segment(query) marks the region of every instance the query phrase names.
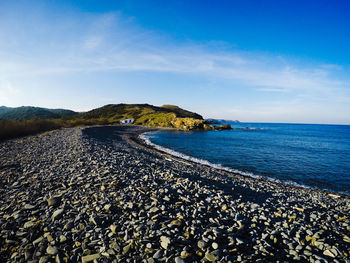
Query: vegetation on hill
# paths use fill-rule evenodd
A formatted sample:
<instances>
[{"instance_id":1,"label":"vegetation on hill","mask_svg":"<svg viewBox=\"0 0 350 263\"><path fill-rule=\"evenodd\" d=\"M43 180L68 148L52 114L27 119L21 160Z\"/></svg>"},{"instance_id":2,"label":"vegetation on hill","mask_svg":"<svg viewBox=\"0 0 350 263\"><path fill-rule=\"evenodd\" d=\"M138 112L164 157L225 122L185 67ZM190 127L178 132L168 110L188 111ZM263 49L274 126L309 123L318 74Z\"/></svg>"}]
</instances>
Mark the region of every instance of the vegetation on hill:
<instances>
[{"instance_id":1,"label":"vegetation on hill","mask_svg":"<svg viewBox=\"0 0 350 263\"><path fill-rule=\"evenodd\" d=\"M0 120L0 141L24 136L38 133L55 129L62 127L59 123L52 120L46 120L37 119L33 120L24 121L8 120Z\"/></svg>"},{"instance_id":2,"label":"vegetation on hill","mask_svg":"<svg viewBox=\"0 0 350 263\"><path fill-rule=\"evenodd\" d=\"M99 120L111 124L120 123L121 120L131 118L135 120L134 124L153 127L159 127L174 128L182 130L188 130L203 129L205 122L201 115L185 110L173 105L166 105L159 107L147 104L111 104L87 112L76 115L73 119L76 120Z\"/></svg>"},{"instance_id":3,"label":"vegetation on hill","mask_svg":"<svg viewBox=\"0 0 350 263\"><path fill-rule=\"evenodd\" d=\"M9 120L0 120L0 141L11 139L39 133L56 129L80 126L97 125L105 125L110 123L101 120L97 120L93 119L89 120L80 120L82 119L72 120L64 119L35 119L23 121Z\"/></svg>"},{"instance_id":4,"label":"vegetation on hill","mask_svg":"<svg viewBox=\"0 0 350 263\"><path fill-rule=\"evenodd\" d=\"M42 108L30 107L21 107L16 109L22 109L14 115L5 114L8 108L4 107L0 107L0 116L16 116L16 120L0 120L0 140L4 140L37 133L63 127L69 127L91 125L96 125L119 124L121 120L130 118L134 119L134 124L143 126L171 128L187 131L196 130L215 130L230 129L230 125L213 126L206 123L202 116L196 113L188 111L172 105L166 105L159 107L147 104L111 104L87 112L78 114L72 111L62 110L51 110ZM35 119L29 120L25 120L30 116L35 116ZM59 114L64 117L56 118ZM52 115L47 114L49 111Z\"/></svg>"},{"instance_id":5,"label":"vegetation on hill","mask_svg":"<svg viewBox=\"0 0 350 263\"><path fill-rule=\"evenodd\" d=\"M70 110L60 109L50 109L37 107L25 106L13 108L2 106L0 108L0 119L5 120L15 120L22 121L36 119L56 119L69 117L73 116L77 114L76 112Z\"/></svg>"}]
</instances>

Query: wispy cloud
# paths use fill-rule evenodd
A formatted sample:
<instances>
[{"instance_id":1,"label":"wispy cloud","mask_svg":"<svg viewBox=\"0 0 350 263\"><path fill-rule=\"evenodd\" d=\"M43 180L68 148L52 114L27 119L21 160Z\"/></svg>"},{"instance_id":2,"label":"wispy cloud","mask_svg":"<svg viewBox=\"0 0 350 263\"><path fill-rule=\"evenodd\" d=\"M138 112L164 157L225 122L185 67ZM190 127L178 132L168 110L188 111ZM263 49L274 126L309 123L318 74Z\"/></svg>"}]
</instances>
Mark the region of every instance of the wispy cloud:
<instances>
[{"instance_id":1,"label":"wispy cloud","mask_svg":"<svg viewBox=\"0 0 350 263\"><path fill-rule=\"evenodd\" d=\"M232 80L245 85L255 86L265 91L312 90L323 91L349 84L329 77L332 70L341 70L341 66L335 65L314 65L310 67L299 67L290 63L285 58L281 63L281 56L265 56L254 53L235 51L217 51L212 49L207 49L205 45L195 45L183 43L175 45L168 43L164 44L165 40L150 32L135 28L131 25L123 22L121 15L117 13L109 13L102 15L86 15L84 21L84 29L80 30L83 26L81 22L70 17L63 19L66 23L70 23L69 32L76 32L67 39L63 30L57 30L48 42L43 41L46 35L39 36L33 45L37 46L26 51L26 46L18 45L18 50L22 49L21 52L8 54L2 46L0 69L1 75L12 74L16 75L27 74L49 74L69 72L90 71L153 71L192 74L201 74L215 78L222 78ZM54 23L43 26L41 21L35 21L42 26L42 34L47 34L50 27L54 32L57 27L63 27ZM5 40L7 32L1 32Z\"/></svg>"},{"instance_id":2,"label":"wispy cloud","mask_svg":"<svg viewBox=\"0 0 350 263\"><path fill-rule=\"evenodd\" d=\"M20 93L19 89L15 88L13 84L9 81L5 80L0 80L0 105L6 105L10 103L12 97L16 96Z\"/></svg>"},{"instance_id":3,"label":"wispy cloud","mask_svg":"<svg viewBox=\"0 0 350 263\"><path fill-rule=\"evenodd\" d=\"M341 66L333 64L296 63L282 55L275 55L227 49L221 44L216 47L211 43L205 44L181 43L172 41L169 37L140 28L130 19L124 17L119 13L95 14L79 14L80 19L77 19L74 13L63 14L53 19L47 19L51 15L44 12L39 15L27 15L23 23L13 17L0 18L0 24L7 24L6 28L0 28L0 81L4 81L9 79L26 78L94 72L151 72L176 74L204 79L218 83L224 83L233 87L244 87L253 92L286 94L291 93L295 96L338 98L349 98L350 80L337 74L345 69ZM4 98L9 96L9 91L1 86L0 95ZM25 21L30 21L30 25L24 25ZM274 109L266 109L268 113ZM262 114L257 111L253 113ZM25 41L30 39L29 43Z\"/></svg>"}]
</instances>

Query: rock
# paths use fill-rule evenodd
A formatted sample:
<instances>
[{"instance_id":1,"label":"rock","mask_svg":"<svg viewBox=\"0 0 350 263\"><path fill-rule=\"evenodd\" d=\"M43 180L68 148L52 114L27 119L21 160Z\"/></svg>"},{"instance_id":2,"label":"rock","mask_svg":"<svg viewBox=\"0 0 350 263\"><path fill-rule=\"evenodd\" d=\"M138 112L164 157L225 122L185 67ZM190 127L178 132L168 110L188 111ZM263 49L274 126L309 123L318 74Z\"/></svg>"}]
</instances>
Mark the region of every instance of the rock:
<instances>
[{"instance_id":1,"label":"rock","mask_svg":"<svg viewBox=\"0 0 350 263\"><path fill-rule=\"evenodd\" d=\"M42 256L41 258L40 256L39 263L43 263L50 262L50 257L46 256Z\"/></svg>"},{"instance_id":2,"label":"rock","mask_svg":"<svg viewBox=\"0 0 350 263\"><path fill-rule=\"evenodd\" d=\"M159 211L159 208L155 207L152 207L149 211L153 213L155 213Z\"/></svg>"},{"instance_id":3,"label":"rock","mask_svg":"<svg viewBox=\"0 0 350 263\"><path fill-rule=\"evenodd\" d=\"M317 215L313 213L310 215L310 218L316 220L317 219Z\"/></svg>"},{"instance_id":4,"label":"rock","mask_svg":"<svg viewBox=\"0 0 350 263\"><path fill-rule=\"evenodd\" d=\"M61 218L64 211L64 209L59 209L57 210L53 213L53 214L51 218L52 220L53 221Z\"/></svg>"},{"instance_id":5,"label":"rock","mask_svg":"<svg viewBox=\"0 0 350 263\"><path fill-rule=\"evenodd\" d=\"M47 242L52 242L54 240L50 233L49 232L46 232L46 234L45 232L43 236L49 241Z\"/></svg>"},{"instance_id":6,"label":"rock","mask_svg":"<svg viewBox=\"0 0 350 263\"><path fill-rule=\"evenodd\" d=\"M117 226L113 224L111 225L110 226L110 230L113 232L111 233L116 233Z\"/></svg>"},{"instance_id":7,"label":"rock","mask_svg":"<svg viewBox=\"0 0 350 263\"><path fill-rule=\"evenodd\" d=\"M324 255L334 258L336 257L338 253L337 252L335 249L328 249L324 251L323 254Z\"/></svg>"},{"instance_id":8,"label":"rock","mask_svg":"<svg viewBox=\"0 0 350 263\"><path fill-rule=\"evenodd\" d=\"M237 245L244 244L244 241L242 239L238 238L236 238Z\"/></svg>"},{"instance_id":9,"label":"rock","mask_svg":"<svg viewBox=\"0 0 350 263\"><path fill-rule=\"evenodd\" d=\"M33 221L29 221L27 222L22 226L25 228L29 228L33 226L34 224L34 222Z\"/></svg>"},{"instance_id":10,"label":"rock","mask_svg":"<svg viewBox=\"0 0 350 263\"><path fill-rule=\"evenodd\" d=\"M189 256L191 255L186 251L183 250L180 255L181 257L181 258L185 259Z\"/></svg>"},{"instance_id":11,"label":"rock","mask_svg":"<svg viewBox=\"0 0 350 263\"><path fill-rule=\"evenodd\" d=\"M116 209L118 208L111 204L106 204L104 207L105 211L106 211L110 213L115 214L118 210Z\"/></svg>"},{"instance_id":12,"label":"rock","mask_svg":"<svg viewBox=\"0 0 350 263\"><path fill-rule=\"evenodd\" d=\"M119 253L120 251L120 247L117 243L116 241L112 241L114 242L110 243L110 248L114 250Z\"/></svg>"},{"instance_id":13,"label":"rock","mask_svg":"<svg viewBox=\"0 0 350 263\"><path fill-rule=\"evenodd\" d=\"M219 126L215 126L215 130L232 130L232 128L230 124L223 124Z\"/></svg>"},{"instance_id":14,"label":"rock","mask_svg":"<svg viewBox=\"0 0 350 263\"><path fill-rule=\"evenodd\" d=\"M176 257L175 259L175 263L185 263L185 261L180 257Z\"/></svg>"},{"instance_id":15,"label":"rock","mask_svg":"<svg viewBox=\"0 0 350 263\"><path fill-rule=\"evenodd\" d=\"M59 254L57 254L55 259L56 263L64 263L64 261L61 255Z\"/></svg>"},{"instance_id":16,"label":"rock","mask_svg":"<svg viewBox=\"0 0 350 263\"><path fill-rule=\"evenodd\" d=\"M59 252L58 251L57 247L53 246L51 246L49 245L46 250L46 253L50 255L55 255Z\"/></svg>"},{"instance_id":17,"label":"rock","mask_svg":"<svg viewBox=\"0 0 350 263\"><path fill-rule=\"evenodd\" d=\"M163 251L160 249L156 251L153 256L154 259L158 259L162 257L163 255Z\"/></svg>"},{"instance_id":18,"label":"rock","mask_svg":"<svg viewBox=\"0 0 350 263\"><path fill-rule=\"evenodd\" d=\"M94 254L85 256L82 257L82 263L86 263L100 258L100 254L96 253L98 254Z\"/></svg>"},{"instance_id":19,"label":"rock","mask_svg":"<svg viewBox=\"0 0 350 263\"><path fill-rule=\"evenodd\" d=\"M62 243L63 243L67 241L67 240L66 236L62 235L60 235L59 239L61 244Z\"/></svg>"},{"instance_id":20,"label":"rock","mask_svg":"<svg viewBox=\"0 0 350 263\"><path fill-rule=\"evenodd\" d=\"M124 246L123 249L123 255L127 254L129 251L131 247L130 243L129 245Z\"/></svg>"},{"instance_id":21,"label":"rock","mask_svg":"<svg viewBox=\"0 0 350 263\"><path fill-rule=\"evenodd\" d=\"M211 262L215 262L217 259L217 258L214 254L210 253L206 253L205 256L206 259Z\"/></svg>"},{"instance_id":22,"label":"rock","mask_svg":"<svg viewBox=\"0 0 350 263\"><path fill-rule=\"evenodd\" d=\"M100 127L64 129L20 139L0 142L0 195L4 197L0 203L0 242L2 246L0 253L1 262L92 262L158 263L208 262L312 262L317 263L346 261L347 248L350 243L349 197L343 194L335 200L322 191L292 187L268 181L238 176L184 160L168 157L153 150L129 146L130 133L117 131L120 127ZM47 193L56 194L49 198L44 198ZM129 127L133 129L144 129L139 127Z\"/></svg>"},{"instance_id":23,"label":"rock","mask_svg":"<svg viewBox=\"0 0 350 263\"><path fill-rule=\"evenodd\" d=\"M45 237L40 236L42 237L40 237L33 241L33 245L35 245L41 242L44 238Z\"/></svg>"},{"instance_id":24,"label":"rock","mask_svg":"<svg viewBox=\"0 0 350 263\"><path fill-rule=\"evenodd\" d=\"M95 215L96 216L90 216L89 221L90 222L97 226L100 224L100 220L101 221L99 217Z\"/></svg>"},{"instance_id":25,"label":"rock","mask_svg":"<svg viewBox=\"0 0 350 263\"><path fill-rule=\"evenodd\" d=\"M201 240L197 242L197 245L199 248L204 250L207 245L207 243L205 241Z\"/></svg>"},{"instance_id":26,"label":"rock","mask_svg":"<svg viewBox=\"0 0 350 263\"><path fill-rule=\"evenodd\" d=\"M57 206L59 205L61 201L61 197L54 196L47 199L48 206Z\"/></svg>"},{"instance_id":27,"label":"rock","mask_svg":"<svg viewBox=\"0 0 350 263\"><path fill-rule=\"evenodd\" d=\"M26 210L31 210L35 208L35 206L29 204L25 204L23 208Z\"/></svg>"},{"instance_id":28,"label":"rock","mask_svg":"<svg viewBox=\"0 0 350 263\"><path fill-rule=\"evenodd\" d=\"M160 239L160 243L162 247L166 250L167 250L168 246L170 243L171 242L169 238L165 236L161 236Z\"/></svg>"}]
</instances>

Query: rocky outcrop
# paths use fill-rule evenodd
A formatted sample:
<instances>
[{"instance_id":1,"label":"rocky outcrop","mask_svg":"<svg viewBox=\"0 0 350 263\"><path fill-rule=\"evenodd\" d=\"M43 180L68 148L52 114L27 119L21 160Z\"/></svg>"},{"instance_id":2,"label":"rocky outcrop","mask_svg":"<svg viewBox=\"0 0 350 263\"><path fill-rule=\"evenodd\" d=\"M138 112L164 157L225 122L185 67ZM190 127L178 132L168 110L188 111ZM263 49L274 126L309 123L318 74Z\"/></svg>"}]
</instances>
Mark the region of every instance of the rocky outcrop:
<instances>
[{"instance_id":1,"label":"rocky outcrop","mask_svg":"<svg viewBox=\"0 0 350 263\"><path fill-rule=\"evenodd\" d=\"M216 131L226 130L230 130L233 128L229 125L231 124L225 124L218 126L211 125L205 124L203 126L203 130L206 130L211 131L209 130Z\"/></svg>"}]
</instances>

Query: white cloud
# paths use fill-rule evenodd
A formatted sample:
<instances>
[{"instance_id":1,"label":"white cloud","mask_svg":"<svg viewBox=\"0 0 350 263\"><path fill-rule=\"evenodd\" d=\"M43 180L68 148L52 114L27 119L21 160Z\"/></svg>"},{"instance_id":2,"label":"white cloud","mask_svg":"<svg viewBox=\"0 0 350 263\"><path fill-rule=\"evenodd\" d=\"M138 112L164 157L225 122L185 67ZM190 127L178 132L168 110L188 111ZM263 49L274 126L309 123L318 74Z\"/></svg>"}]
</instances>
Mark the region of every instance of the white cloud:
<instances>
[{"instance_id":1,"label":"white cloud","mask_svg":"<svg viewBox=\"0 0 350 263\"><path fill-rule=\"evenodd\" d=\"M14 86L10 81L6 80L1 80L0 78L0 106L3 105L9 105L11 102L11 98L18 96L20 92L20 90L14 87Z\"/></svg>"},{"instance_id":2,"label":"white cloud","mask_svg":"<svg viewBox=\"0 0 350 263\"><path fill-rule=\"evenodd\" d=\"M35 78L38 83L42 77L53 76L59 78L63 75L96 72L146 72L169 73L203 79L218 86L224 83L228 86L235 87L244 87L260 96L261 93L282 94L289 94L291 100L297 97L306 100L315 100L325 98L334 102L347 103L349 96L350 80L336 74L345 70L342 66L333 64L295 63L282 55L276 56L244 51L226 49L222 42L215 50L215 44L211 43L199 45L191 43L175 43L170 39L153 32L145 30L134 24L133 19L124 18L120 13L96 14L67 14L63 14L54 20L47 19L51 16L44 13L40 16L30 17L25 20L31 22L18 35L16 30L22 27L18 19L7 20L7 29L0 28L0 80L20 78ZM252 110L240 109L233 113L239 113L248 116L274 116L276 111L287 114L293 109L293 105L284 105L278 108L261 108ZM0 97L15 100L15 94L6 88L0 88ZM15 47L1 41L7 38L16 43ZM226 92L217 87L218 92ZM31 45L25 43L28 38Z\"/></svg>"},{"instance_id":3,"label":"white cloud","mask_svg":"<svg viewBox=\"0 0 350 263\"><path fill-rule=\"evenodd\" d=\"M236 84L250 86L255 89L268 92L281 92L296 91L301 93L316 92L329 93L334 91L338 88L348 87L349 83L345 81L339 81L329 76L333 69L340 70L341 66L333 65L319 65L307 67L300 67L291 63L282 56L265 56L255 53L232 51L221 52L210 49L203 45L192 45L188 44L172 45L148 31L134 29L132 25L125 24L119 13L109 13L100 16L96 15L87 16L85 20L85 28L81 29L82 23L74 19L69 19L71 32L80 32L80 35L70 35L70 39L65 39L64 31L57 30L57 35L51 38L64 40L56 44L45 44L41 39L37 41L37 49L31 56L31 50L25 50L18 54L7 54L5 50L0 56L0 73L4 76L61 74L75 72L116 71L148 71L193 74L198 74L210 78L232 81ZM57 24L48 24L47 27L56 28ZM48 32L44 27L43 32Z\"/></svg>"}]
</instances>

